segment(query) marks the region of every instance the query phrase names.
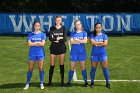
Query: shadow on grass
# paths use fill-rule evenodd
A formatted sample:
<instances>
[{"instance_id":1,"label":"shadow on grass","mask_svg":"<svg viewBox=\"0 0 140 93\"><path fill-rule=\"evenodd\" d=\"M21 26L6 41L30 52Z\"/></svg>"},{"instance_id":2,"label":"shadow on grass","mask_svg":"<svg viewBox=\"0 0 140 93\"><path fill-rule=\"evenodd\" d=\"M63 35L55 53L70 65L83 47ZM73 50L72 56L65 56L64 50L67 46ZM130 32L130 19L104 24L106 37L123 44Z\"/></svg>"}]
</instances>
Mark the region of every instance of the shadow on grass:
<instances>
[{"instance_id":1,"label":"shadow on grass","mask_svg":"<svg viewBox=\"0 0 140 93\"><path fill-rule=\"evenodd\" d=\"M54 82L53 82L51 86L48 86L46 82L44 85L48 87L67 87L68 86L65 86L66 84L65 82L65 85L63 86L61 86L60 83ZM73 87L79 86L82 87L84 87L84 82L83 84L75 83L70 83L73 85L71 86L70 87L74 86Z\"/></svg>"},{"instance_id":2,"label":"shadow on grass","mask_svg":"<svg viewBox=\"0 0 140 93\"><path fill-rule=\"evenodd\" d=\"M47 83L43 84L47 87L66 87L68 86L63 85L65 86L61 86L60 83L58 83L54 82L54 84L53 82L51 86L46 85L48 84ZM68 87L78 87L81 86L79 87L84 87L84 83L71 83L71 86ZM102 86L100 87L105 87L105 85L100 85L96 84L93 86L97 87L100 86L98 87ZM90 83L89 86L87 87L90 87ZM66 84L66 83L65 82L65 84Z\"/></svg>"},{"instance_id":3,"label":"shadow on grass","mask_svg":"<svg viewBox=\"0 0 140 93\"><path fill-rule=\"evenodd\" d=\"M4 89L17 88L24 88L25 84L26 83L8 83L0 85L0 89ZM46 85L48 84L46 83L44 83L45 88L46 87L51 87L49 88L54 87L67 87L65 86L61 86L60 83L58 83L54 82L54 84L53 82L51 86ZM30 87L40 87L40 83L38 82L31 82L30 85ZM81 83L82 84L78 83L72 83L72 86L69 87L77 87L75 86L79 87L77 86L84 87L84 82L83 84ZM102 86L102 87L106 85L95 85L97 84L93 85L96 87L97 86ZM89 87L90 87L90 86L89 85Z\"/></svg>"},{"instance_id":4,"label":"shadow on grass","mask_svg":"<svg viewBox=\"0 0 140 93\"><path fill-rule=\"evenodd\" d=\"M25 84L26 83L8 83L0 85L0 89L4 89L17 88L24 88ZM39 87L40 83L38 82L31 82L30 85L30 87Z\"/></svg>"},{"instance_id":5,"label":"shadow on grass","mask_svg":"<svg viewBox=\"0 0 140 93\"><path fill-rule=\"evenodd\" d=\"M23 88L25 84L26 83L8 83L0 85L0 89L4 89L13 88Z\"/></svg>"}]
</instances>

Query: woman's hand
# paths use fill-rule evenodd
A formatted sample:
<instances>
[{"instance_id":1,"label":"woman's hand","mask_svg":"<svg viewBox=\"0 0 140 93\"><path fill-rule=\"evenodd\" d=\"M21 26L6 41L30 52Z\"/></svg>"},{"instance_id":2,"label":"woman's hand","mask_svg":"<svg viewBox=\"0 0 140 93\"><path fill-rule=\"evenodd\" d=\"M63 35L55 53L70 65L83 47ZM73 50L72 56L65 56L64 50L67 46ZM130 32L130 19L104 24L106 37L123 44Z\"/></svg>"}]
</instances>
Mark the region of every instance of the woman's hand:
<instances>
[{"instance_id":1,"label":"woman's hand","mask_svg":"<svg viewBox=\"0 0 140 93\"><path fill-rule=\"evenodd\" d=\"M35 46L44 46L45 44L45 40L42 40L42 42L35 42Z\"/></svg>"},{"instance_id":2,"label":"woman's hand","mask_svg":"<svg viewBox=\"0 0 140 93\"><path fill-rule=\"evenodd\" d=\"M41 45L41 42L35 42L35 46L37 46Z\"/></svg>"},{"instance_id":3,"label":"woman's hand","mask_svg":"<svg viewBox=\"0 0 140 93\"><path fill-rule=\"evenodd\" d=\"M58 41L60 40L63 39L63 37L59 37L58 35L57 40Z\"/></svg>"}]
</instances>

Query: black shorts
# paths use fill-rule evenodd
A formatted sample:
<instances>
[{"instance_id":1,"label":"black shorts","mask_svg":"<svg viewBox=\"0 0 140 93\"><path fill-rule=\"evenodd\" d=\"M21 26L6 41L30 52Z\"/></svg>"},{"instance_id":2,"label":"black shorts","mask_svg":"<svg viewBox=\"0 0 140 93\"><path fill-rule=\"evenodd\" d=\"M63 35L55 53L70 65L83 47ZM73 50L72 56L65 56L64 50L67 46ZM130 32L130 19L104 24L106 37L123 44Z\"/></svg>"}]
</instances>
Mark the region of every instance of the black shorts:
<instances>
[{"instance_id":1,"label":"black shorts","mask_svg":"<svg viewBox=\"0 0 140 93\"><path fill-rule=\"evenodd\" d=\"M58 55L66 53L66 47L65 43L51 43L49 50L50 48L50 54Z\"/></svg>"}]
</instances>

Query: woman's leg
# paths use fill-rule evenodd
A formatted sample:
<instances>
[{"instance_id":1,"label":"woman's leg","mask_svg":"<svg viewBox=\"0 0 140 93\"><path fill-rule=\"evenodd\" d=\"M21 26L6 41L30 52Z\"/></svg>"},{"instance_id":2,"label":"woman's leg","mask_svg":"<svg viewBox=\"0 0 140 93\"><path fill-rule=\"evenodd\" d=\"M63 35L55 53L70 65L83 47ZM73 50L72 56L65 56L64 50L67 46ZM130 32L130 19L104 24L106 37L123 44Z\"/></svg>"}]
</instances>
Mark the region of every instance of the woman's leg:
<instances>
[{"instance_id":1,"label":"woman's leg","mask_svg":"<svg viewBox=\"0 0 140 93\"><path fill-rule=\"evenodd\" d=\"M97 69L98 62L91 61L91 72L90 70L91 83L95 81L94 80L96 72L96 67Z\"/></svg>"},{"instance_id":2,"label":"woman's leg","mask_svg":"<svg viewBox=\"0 0 140 93\"><path fill-rule=\"evenodd\" d=\"M65 71L64 66L65 54L60 54L59 57L60 65L60 69L61 81L61 85L64 85L64 73Z\"/></svg>"},{"instance_id":3,"label":"woman's leg","mask_svg":"<svg viewBox=\"0 0 140 93\"><path fill-rule=\"evenodd\" d=\"M111 88L110 83L109 79L110 81L109 76L108 65L108 61L106 60L105 62L101 62L101 66L103 71L106 82L106 87L110 89Z\"/></svg>"},{"instance_id":4,"label":"woman's leg","mask_svg":"<svg viewBox=\"0 0 140 93\"><path fill-rule=\"evenodd\" d=\"M44 82L44 69L43 71L44 60L39 60L41 61L37 61L38 65L39 72L40 80L40 84L43 84Z\"/></svg>"},{"instance_id":5,"label":"woman's leg","mask_svg":"<svg viewBox=\"0 0 140 93\"><path fill-rule=\"evenodd\" d=\"M101 62L101 66L104 74L104 76L106 80L106 82L110 83L109 82L109 78L108 65L108 61L104 61L106 62Z\"/></svg>"},{"instance_id":6,"label":"woman's leg","mask_svg":"<svg viewBox=\"0 0 140 93\"><path fill-rule=\"evenodd\" d=\"M83 86L87 87L88 86L87 79L87 72L85 66L85 61L81 62L80 61L80 66L82 73L83 78L85 82L85 85Z\"/></svg>"},{"instance_id":7,"label":"woman's leg","mask_svg":"<svg viewBox=\"0 0 140 93\"><path fill-rule=\"evenodd\" d=\"M68 78L68 84L67 82L66 86L69 86L73 76L76 64L76 62L70 62L70 68Z\"/></svg>"},{"instance_id":8,"label":"woman's leg","mask_svg":"<svg viewBox=\"0 0 140 93\"><path fill-rule=\"evenodd\" d=\"M29 69L27 73L27 77L26 84L24 88L24 90L27 90L29 88L29 84L32 76L32 74L34 67L35 61L30 61L28 62L29 66Z\"/></svg>"},{"instance_id":9,"label":"woman's leg","mask_svg":"<svg viewBox=\"0 0 140 93\"><path fill-rule=\"evenodd\" d=\"M43 85L44 81L44 69L43 71L44 60L39 60L41 61L37 61L38 65L39 72L40 82L40 88L43 89L44 89L44 83Z\"/></svg>"},{"instance_id":10,"label":"woman's leg","mask_svg":"<svg viewBox=\"0 0 140 93\"><path fill-rule=\"evenodd\" d=\"M29 69L27 75L27 79L26 84L29 84L32 76L32 71L33 73L35 61L29 61L28 65L29 63Z\"/></svg>"},{"instance_id":11,"label":"woman's leg","mask_svg":"<svg viewBox=\"0 0 140 93\"><path fill-rule=\"evenodd\" d=\"M97 69L98 62L91 61L91 71L90 72L91 84L90 86L93 87L94 86L94 82L96 71L96 67Z\"/></svg>"},{"instance_id":12,"label":"woman's leg","mask_svg":"<svg viewBox=\"0 0 140 93\"><path fill-rule=\"evenodd\" d=\"M50 63L49 76L49 81L48 85L51 85L52 81L52 78L54 70L56 57L58 55L50 54Z\"/></svg>"}]
</instances>

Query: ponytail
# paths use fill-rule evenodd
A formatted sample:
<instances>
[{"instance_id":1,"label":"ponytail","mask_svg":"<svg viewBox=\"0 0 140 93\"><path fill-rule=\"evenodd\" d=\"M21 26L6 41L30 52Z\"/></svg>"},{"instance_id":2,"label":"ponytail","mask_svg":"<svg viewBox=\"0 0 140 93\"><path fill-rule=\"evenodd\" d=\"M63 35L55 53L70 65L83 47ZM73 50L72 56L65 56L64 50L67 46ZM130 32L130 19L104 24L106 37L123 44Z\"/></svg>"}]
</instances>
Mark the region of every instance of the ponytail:
<instances>
[{"instance_id":1,"label":"ponytail","mask_svg":"<svg viewBox=\"0 0 140 93\"><path fill-rule=\"evenodd\" d=\"M98 22L94 25L94 29L93 34L95 38L96 34L97 36L96 31L95 29L98 24L102 25L101 26L103 25L99 22Z\"/></svg>"}]
</instances>

